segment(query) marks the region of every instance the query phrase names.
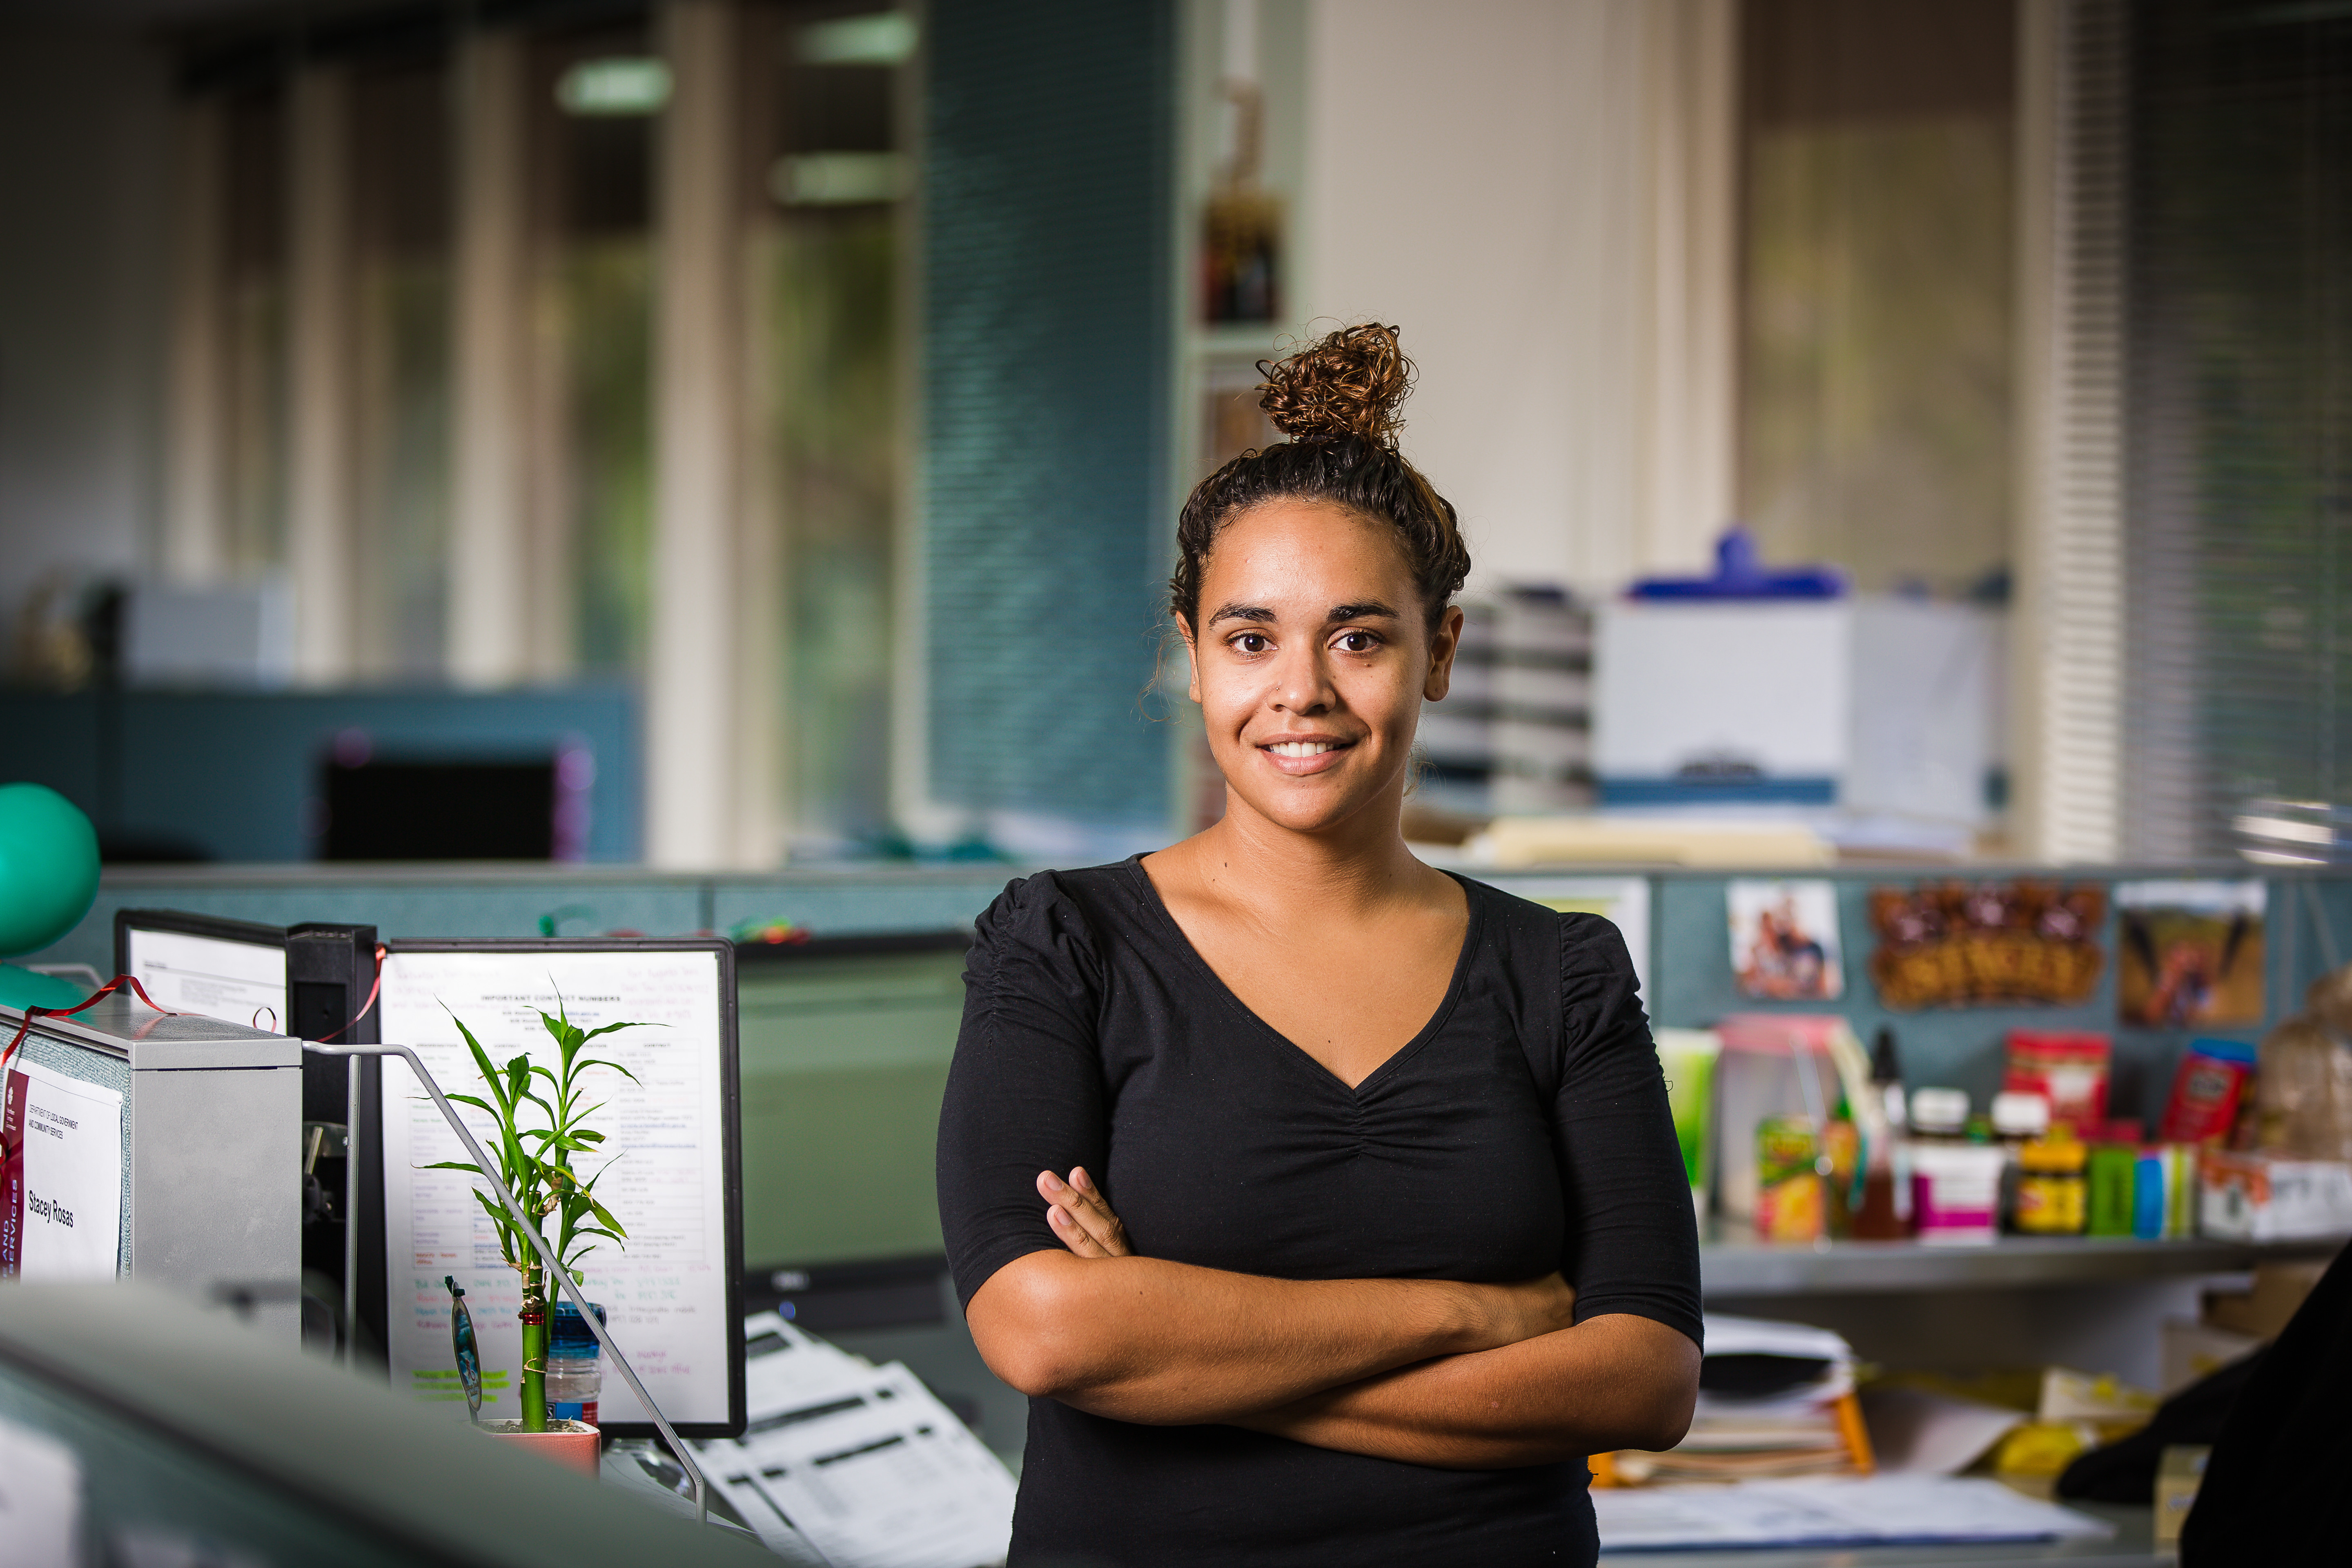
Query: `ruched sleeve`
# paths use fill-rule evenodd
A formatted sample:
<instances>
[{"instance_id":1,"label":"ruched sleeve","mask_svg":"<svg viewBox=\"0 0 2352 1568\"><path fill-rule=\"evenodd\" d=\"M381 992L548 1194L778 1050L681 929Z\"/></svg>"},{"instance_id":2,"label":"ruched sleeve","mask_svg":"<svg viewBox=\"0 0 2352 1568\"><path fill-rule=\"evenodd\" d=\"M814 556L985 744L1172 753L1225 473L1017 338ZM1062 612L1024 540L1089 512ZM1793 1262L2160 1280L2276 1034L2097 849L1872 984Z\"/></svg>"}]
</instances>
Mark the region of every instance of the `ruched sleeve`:
<instances>
[{"instance_id":1,"label":"ruched sleeve","mask_svg":"<svg viewBox=\"0 0 2352 1568\"><path fill-rule=\"evenodd\" d=\"M1578 1321L1608 1312L1650 1317L1701 1342L1700 1283L1696 1219L1662 1076L1628 952L1614 924L1596 915L1570 914L1560 917L1561 1067L1554 1114L1560 1159Z\"/></svg>"},{"instance_id":2,"label":"ruched sleeve","mask_svg":"<svg viewBox=\"0 0 2352 1568\"><path fill-rule=\"evenodd\" d=\"M1060 1249L1034 1184L1041 1170L1065 1173L1076 1163L1099 1172L1107 1148L1106 1086L1097 1043L1102 973L1099 953L1082 913L1051 872L1012 882L978 921L966 969L964 1014L942 1105L936 1164L939 1206L950 1269L963 1304L1002 1267L1034 1251Z\"/></svg>"}]
</instances>

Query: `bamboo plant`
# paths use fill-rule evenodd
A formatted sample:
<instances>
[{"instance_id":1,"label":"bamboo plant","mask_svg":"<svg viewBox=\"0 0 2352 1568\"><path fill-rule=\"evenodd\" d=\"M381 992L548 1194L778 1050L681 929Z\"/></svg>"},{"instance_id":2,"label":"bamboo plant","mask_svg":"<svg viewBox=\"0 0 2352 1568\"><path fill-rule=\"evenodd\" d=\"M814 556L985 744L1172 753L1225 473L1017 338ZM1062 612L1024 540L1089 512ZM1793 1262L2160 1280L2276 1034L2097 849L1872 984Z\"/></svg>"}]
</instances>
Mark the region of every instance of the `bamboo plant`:
<instances>
[{"instance_id":1,"label":"bamboo plant","mask_svg":"<svg viewBox=\"0 0 2352 1568\"><path fill-rule=\"evenodd\" d=\"M625 1066L582 1054L591 1039L619 1030L647 1026L624 1022L585 1031L571 1022L560 998L557 1014L538 1013L560 1050L560 1071L532 1063L528 1055L516 1055L499 1069L463 1021L454 1019L492 1098L452 1093L447 1099L483 1110L495 1120L497 1173L551 1244L553 1253L577 1285L586 1282L576 1264L604 1239L625 1248L625 1228L593 1192L614 1160L585 1179L572 1166L572 1156L595 1152L606 1136L585 1123L604 1104L585 1105L581 1078L591 1068L605 1066L637 1082ZM549 1430L545 1383L551 1285L541 1258L511 1215L491 1195L476 1186L472 1193L497 1227L504 1260L521 1279L521 1426L530 1433ZM440 1162L425 1167L485 1173L470 1162ZM546 1124L523 1126L526 1104L539 1107Z\"/></svg>"}]
</instances>

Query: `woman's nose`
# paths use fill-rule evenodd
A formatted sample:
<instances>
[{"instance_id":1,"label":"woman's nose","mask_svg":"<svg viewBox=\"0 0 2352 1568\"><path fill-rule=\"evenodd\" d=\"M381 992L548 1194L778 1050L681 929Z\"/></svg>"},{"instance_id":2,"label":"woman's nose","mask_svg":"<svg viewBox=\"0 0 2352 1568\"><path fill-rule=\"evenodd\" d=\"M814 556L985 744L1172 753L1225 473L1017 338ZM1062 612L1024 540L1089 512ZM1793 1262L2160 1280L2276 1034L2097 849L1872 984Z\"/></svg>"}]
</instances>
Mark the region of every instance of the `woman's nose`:
<instances>
[{"instance_id":1,"label":"woman's nose","mask_svg":"<svg viewBox=\"0 0 2352 1568\"><path fill-rule=\"evenodd\" d=\"M1277 669L1272 704L1281 710L1306 715L1328 710L1332 704L1333 693L1319 649L1309 648L1287 653Z\"/></svg>"}]
</instances>

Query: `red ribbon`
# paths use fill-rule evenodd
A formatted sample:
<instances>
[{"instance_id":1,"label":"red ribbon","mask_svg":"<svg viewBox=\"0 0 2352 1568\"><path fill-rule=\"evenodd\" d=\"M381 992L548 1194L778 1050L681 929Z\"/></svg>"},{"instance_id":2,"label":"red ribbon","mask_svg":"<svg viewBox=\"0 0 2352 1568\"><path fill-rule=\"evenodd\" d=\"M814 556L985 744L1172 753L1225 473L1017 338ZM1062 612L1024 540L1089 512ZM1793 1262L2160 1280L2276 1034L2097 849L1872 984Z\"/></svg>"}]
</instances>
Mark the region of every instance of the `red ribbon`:
<instances>
[{"instance_id":1,"label":"red ribbon","mask_svg":"<svg viewBox=\"0 0 2352 1568\"><path fill-rule=\"evenodd\" d=\"M152 1011L166 1016L177 1016L153 1003L135 977L122 973L77 1005L69 1008L28 1007L25 1009L25 1018L5 1049L0 1051L0 1071L4 1071L26 1037L34 1019L42 1016L68 1016L88 1009L126 984L142 1002Z\"/></svg>"},{"instance_id":2,"label":"red ribbon","mask_svg":"<svg viewBox=\"0 0 2352 1568\"><path fill-rule=\"evenodd\" d=\"M380 993L382 978L382 966L388 949L380 943L374 950L375 972L371 990L360 1008L347 1024L319 1038L315 1043L326 1044L358 1025L373 1007Z\"/></svg>"}]
</instances>

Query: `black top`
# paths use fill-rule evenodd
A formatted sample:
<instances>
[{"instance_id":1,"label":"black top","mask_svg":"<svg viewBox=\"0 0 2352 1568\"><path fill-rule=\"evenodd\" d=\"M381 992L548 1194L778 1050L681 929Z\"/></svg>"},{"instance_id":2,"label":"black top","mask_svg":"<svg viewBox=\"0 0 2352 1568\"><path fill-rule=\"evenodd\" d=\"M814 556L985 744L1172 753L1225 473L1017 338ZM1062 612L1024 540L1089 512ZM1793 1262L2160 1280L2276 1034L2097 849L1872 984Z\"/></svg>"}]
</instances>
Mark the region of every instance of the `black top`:
<instances>
[{"instance_id":1,"label":"black top","mask_svg":"<svg viewBox=\"0 0 2352 1568\"><path fill-rule=\"evenodd\" d=\"M1353 1090L1245 1008L1194 951L1136 860L1013 881L979 922L966 973L966 1011L943 1106L937 1173L946 1246L963 1301L1015 1258L1062 1247L1046 1225L1036 1173L1086 1164L1141 1254L1221 1269L1289 1279L1423 1278L1507 1283L1560 1270L1577 1289L1576 1318L1630 1311L1700 1338L1696 1229L1660 1073L1622 939L1605 919L1553 911L1466 879L1468 929L1446 996L1421 1032ZM1591 1563L1598 1548L1581 1463L1465 1472L1349 1455L1224 1426L1151 1426L1097 1417L1049 1399L1034 1399L1010 1561L1018 1563L1177 1564Z\"/></svg>"}]
</instances>

